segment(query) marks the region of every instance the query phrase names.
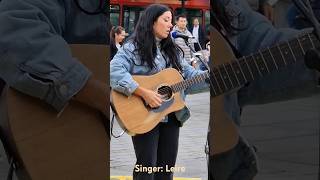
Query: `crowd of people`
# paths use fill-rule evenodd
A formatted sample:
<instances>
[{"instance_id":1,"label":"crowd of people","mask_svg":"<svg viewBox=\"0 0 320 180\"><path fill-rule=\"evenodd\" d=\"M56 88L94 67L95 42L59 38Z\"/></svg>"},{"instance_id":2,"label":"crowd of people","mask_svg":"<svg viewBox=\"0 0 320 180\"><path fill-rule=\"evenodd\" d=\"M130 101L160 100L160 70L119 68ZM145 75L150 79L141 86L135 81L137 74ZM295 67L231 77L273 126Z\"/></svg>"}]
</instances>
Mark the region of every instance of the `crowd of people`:
<instances>
[{"instance_id":1,"label":"crowd of people","mask_svg":"<svg viewBox=\"0 0 320 180\"><path fill-rule=\"evenodd\" d=\"M208 43L209 45L209 32L206 32L203 27L200 23L199 18L196 17L192 18L192 24L188 26L187 15L183 14L175 16L175 25L171 29L171 33L176 32L180 34L178 35L183 35L191 38L186 39L179 37L175 37L171 36L174 42L182 49L185 60L191 65L196 68L200 66L198 65L203 63L198 59L201 58L207 62L209 58ZM110 47L111 53L110 60L112 60L114 56L125 40L125 37L129 35L125 31L124 27L117 25L119 26L113 26L110 33Z\"/></svg>"}]
</instances>

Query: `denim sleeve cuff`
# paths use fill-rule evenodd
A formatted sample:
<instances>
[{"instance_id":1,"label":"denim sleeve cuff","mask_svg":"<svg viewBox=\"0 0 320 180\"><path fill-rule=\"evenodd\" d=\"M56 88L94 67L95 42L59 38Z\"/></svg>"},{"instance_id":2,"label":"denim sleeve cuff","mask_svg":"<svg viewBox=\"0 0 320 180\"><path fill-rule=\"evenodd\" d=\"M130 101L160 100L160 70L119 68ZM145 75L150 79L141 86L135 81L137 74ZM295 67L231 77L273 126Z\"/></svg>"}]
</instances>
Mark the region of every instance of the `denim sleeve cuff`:
<instances>
[{"instance_id":1,"label":"denim sleeve cuff","mask_svg":"<svg viewBox=\"0 0 320 180\"><path fill-rule=\"evenodd\" d=\"M46 102L51 105L58 111L60 111L64 109L70 99L82 89L91 75L91 73L84 65L80 63L76 63L68 72L61 74L61 78L59 78L55 81L53 85L55 87L50 91L49 91L48 95L45 99Z\"/></svg>"},{"instance_id":2,"label":"denim sleeve cuff","mask_svg":"<svg viewBox=\"0 0 320 180\"><path fill-rule=\"evenodd\" d=\"M132 81L129 85L129 86L126 92L125 92L127 96L131 96L133 93L138 87L139 86L137 82L136 81Z\"/></svg>"}]
</instances>

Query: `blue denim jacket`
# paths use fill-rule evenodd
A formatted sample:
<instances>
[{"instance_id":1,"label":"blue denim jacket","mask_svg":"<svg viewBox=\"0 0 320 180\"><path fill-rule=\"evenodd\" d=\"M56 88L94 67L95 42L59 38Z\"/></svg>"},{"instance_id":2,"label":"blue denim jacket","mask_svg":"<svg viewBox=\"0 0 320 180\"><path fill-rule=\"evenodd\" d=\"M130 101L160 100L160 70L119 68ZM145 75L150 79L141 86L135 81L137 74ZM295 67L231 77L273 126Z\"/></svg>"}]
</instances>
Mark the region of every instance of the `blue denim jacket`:
<instances>
[{"instance_id":1,"label":"blue denim jacket","mask_svg":"<svg viewBox=\"0 0 320 180\"><path fill-rule=\"evenodd\" d=\"M155 74L166 68L166 62L162 54L158 48L157 53L155 60L156 67L151 70L150 69L145 62L142 66L140 57L136 51L135 45L130 41L123 45L121 49L119 49L117 53L114 57L110 63L110 81L112 89L120 92L128 96L132 95L132 94L136 89L139 86L137 82L133 80L132 75L150 75ZM186 79L190 78L205 72L200 70L195 70L192 66L187 63L183 57L179 56L182 69L182 76ZM200 90L208 89L208 85L204 82L202 83L194 85L184 91L181 92L184 100L186 94L191 93L197 92ZM182 110L175 112L176 118L181 122L181 126L190 116L190 112L186 106Z\"/></svg>"},{"instance_id":2,"label":"blue denim jacket","mask_svg":"<svg viewBox=\"0 0 320 180\"><path fill-rule=\"evenodd\" d=\"M95 15L87 15L79 10L73 0L50 0L46 1L40 0L2 0L0 6L0 78L4 79L8 85L27 94L41 99L54 107L55 109L60 110L64 107L68 100L82 88L91 74L89 70L72 56L68 44L72 43L85 44L107 44L107 16L103 14ZM91 11L96 9L99 5L99 1L94 0L80 1L83 8Z\"/></svg>"}]
</instances>

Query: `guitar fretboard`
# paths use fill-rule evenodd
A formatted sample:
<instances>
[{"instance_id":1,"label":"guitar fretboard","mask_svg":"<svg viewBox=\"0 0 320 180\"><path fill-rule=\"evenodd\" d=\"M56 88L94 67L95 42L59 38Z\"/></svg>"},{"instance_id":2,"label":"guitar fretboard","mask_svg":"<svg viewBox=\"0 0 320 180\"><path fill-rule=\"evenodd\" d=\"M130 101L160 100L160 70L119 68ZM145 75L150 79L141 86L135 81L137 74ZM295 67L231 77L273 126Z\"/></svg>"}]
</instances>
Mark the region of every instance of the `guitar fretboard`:
<instances>
[{"instance_id":1,"label":"guitar fretboard","mask_svg":"<svg viewBox=\"0 0 320 180\"><path fill-rule=\"evenodd\" d=\"M311 33L307 33L299 37L276 45L257 52L257 53L249 55L227 63L217 66L211 70L211 77L208 72L194 77L187 80L182 81L171 86L174 92L177 92L187 88L195 84L200 83L206 80L206 79L210 79L212 86L212 92L211 96L217 96L224 93L242 86L248 82L258 79L271 73L275 71L279 71L285 67L294 63L298 60L303 58L306 51L313 48L319 48L320 44L315 35Z\"/></svg>"}]
</instances>

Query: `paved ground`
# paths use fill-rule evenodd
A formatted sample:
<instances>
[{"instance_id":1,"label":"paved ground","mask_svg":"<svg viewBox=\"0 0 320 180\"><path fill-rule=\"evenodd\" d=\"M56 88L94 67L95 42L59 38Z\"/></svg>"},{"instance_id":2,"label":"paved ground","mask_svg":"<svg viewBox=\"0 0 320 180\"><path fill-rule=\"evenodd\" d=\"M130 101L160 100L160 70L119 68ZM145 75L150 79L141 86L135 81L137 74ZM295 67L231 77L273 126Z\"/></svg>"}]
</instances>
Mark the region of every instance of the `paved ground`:
<instances>
[{"instance_id":1,"label":"paved ground","mask_svg":"<svg viewBox=\"0 0 320 180\"><path fill-rule=\"evenodd\" d=\"M260 161L260 172L256 180L316 180L318 171L319 161L319 143L320 95L315 97L264 105L247 107L243 114L245 120L241 129L244 134L249 137L249 141L258 148L258 154ZM189 96L187 100L191 110L192 116L188 123L181 129L180 144L177 165L186 167L186 172L182 173L176 173L175 176L184 177L200 177L204 180L207 179L206 160L204 149L209 110L208 107L209 100L208 93ZM111 146L111 175L130 175L135 159L130 137L126 135L118 139L113 139Z\"/></svg>"},{"instance_id":2,"label":"paved ground","mask_svg":"<svg viewBox=\"0 0 320 180\"><path fill-rule=\"evenodd\" d=\"M258 155L260 159L261 171L256 179L259 180L266 180L270 179L275 180L318 180L319 156L319 132L320 110L320 96L304 99L258 106L250 107L245 110L244 114L247 120L244 123L242 130L247 137L249 137L251 143L256 145L258 149Z\"/></svg>"},{"instance_id":3,"label":"paved ground","mask_svg":"<svg viewBox=\"0 0 320 180\"><path fill-rule=\"evenodd\" d=\"M206 157L204 151L205 144L206 140L206 134L208 125L209 111L209 93L201 93L203 94L189 96L191 97L187 99L187 103L190 107L192 114L192 118L181 128L180 135L180 140L179 147L178 158L176 166L185 167L186 171L174 174L177 177L200 177L203 179L205 179L207 171L206 166ZM114 175L131 175L131 174L135 160L134 152L132 144L131 139L128 135L124 135L124 136L118 139L112 139L111 146L111 152L110 156L111 162L111 174Z\"/></svg>"},{"instance_id":4,"label":"paved ground","mask_svg":"<svg viewBox=\"0 0 320 180\"><path fill-rule=\"evenodd\" d=\"M320 95L315 97L260 106L247 107L243 113L244 118L242 132L248 137L250 142L258 147L258 154L260 161L261 170L256 180L317 180L317 176L319 163L319 135L320 103ZM202 94L192 95L188 97L187 102L189 105L192 113L192 117L181 130L180 143L177 166L185 166L186 172L174 174L178 177L199 177L205 180L207 179L206 159L204 149L208 120L209 109L208 105L209 101L209 96L207 92ZM135 159L133 152L131 140L129 136L126 135L118 139L112 139L111 146L111 175L131 175L132 167L134 163ZM2 149L0 146L0 180L4 180L8 166Z\"/></svg>"}]
</instances>

